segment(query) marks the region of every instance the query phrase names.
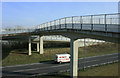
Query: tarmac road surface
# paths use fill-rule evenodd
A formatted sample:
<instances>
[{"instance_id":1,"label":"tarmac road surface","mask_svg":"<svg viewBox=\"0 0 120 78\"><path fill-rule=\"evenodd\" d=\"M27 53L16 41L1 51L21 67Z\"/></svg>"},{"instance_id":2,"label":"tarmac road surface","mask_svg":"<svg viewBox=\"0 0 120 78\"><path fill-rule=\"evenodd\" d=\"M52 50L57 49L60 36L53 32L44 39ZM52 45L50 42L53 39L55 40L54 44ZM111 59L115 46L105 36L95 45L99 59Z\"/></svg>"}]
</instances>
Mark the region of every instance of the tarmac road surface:
<instances>
[{"instance_id":1,"label":"tarmac road surface","mask_svg":"<svg viewBox=\"0 0 120 78\"><path fill-rule=\"evenodd\" d=\"M38 63L28 64L22 65L10 66L2 67L2 74L3 78L5 76L28 76L43 75L49 73L53 73L61 71L65 71L70 70L70 63L56 64L55 65L54 61L49 62ZM83 58L79 58L79 69L82 69L83 67L87 68L88 67L101 65L109 63L118 62L119 59L120 61L120 58L118 58L118 54L119 56L120 54L116 53L112 53L114 54L110 54L95 56Z\"/></svg>"}]
</instances>

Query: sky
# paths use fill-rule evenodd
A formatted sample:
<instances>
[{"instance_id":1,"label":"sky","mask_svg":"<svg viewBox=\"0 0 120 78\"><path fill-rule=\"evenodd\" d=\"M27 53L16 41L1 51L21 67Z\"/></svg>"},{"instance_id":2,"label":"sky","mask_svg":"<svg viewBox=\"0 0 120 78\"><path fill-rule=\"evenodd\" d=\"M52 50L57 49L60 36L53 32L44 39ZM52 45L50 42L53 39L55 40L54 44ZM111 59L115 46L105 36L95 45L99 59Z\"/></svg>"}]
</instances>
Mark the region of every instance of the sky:
<instances>
[{"instance_id":1,"label":"sky","mask_svg":"<svg viewBox=\"0 0 120 78\"><path fill-rule=\"evenodd\" d=\"M2 5L2 27L4 28L9 27L22 26L27 27L36 26L41 24L47 22L57 19L65 17L74 16L90 15L99 14L103 14L108 13L106 14L113 13L117 13L118 11L118 3L116 2L3 2Z\"/></svg>"}]
</instances>

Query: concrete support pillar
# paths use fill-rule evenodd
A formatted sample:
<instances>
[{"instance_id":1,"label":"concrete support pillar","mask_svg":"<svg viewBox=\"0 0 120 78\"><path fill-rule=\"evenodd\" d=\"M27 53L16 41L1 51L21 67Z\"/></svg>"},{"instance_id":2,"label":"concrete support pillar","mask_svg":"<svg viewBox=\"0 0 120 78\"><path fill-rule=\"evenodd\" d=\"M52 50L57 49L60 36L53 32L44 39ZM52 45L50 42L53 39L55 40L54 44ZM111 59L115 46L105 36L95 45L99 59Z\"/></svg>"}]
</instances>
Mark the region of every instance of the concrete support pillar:
<instances>
[{"instance_id":1,"label":"concrete support pillar","mask_svg":"<svg viewBox=\"0 0 120 78\"><path fill-rule=\"evenodd\" d=\"M43 36L41 36L39 37L39 41L40 47L39 45L40 48L39 53L42 54L43 54Z\"/></svg>"},{"instance_id":2,"label":"concrete support pillar","mask_svg":"<svg viewBox=\"0 0 120 78\"><path fill-rule=\"evenodd\" d=\"M37 44L37 52L39 52L39 41Z\"/></svg>"},{"instance_id":3,"label":"concrete support pillar","mask_svg":"<svg viewBox=\"0 0 120 78\"><path fill-rule=\"evenodd\" d=\"M31 55L31 38L29 36L29 48L28 46L29 50L28 55Z\"/></svg>"},{"instance_id":4,"label":"concrete support pillar","mask_svg":"<svg viewBox=\"0 0 120 78\"><path fill-rule=\"evenodd\" d=\"M78 74L78 40L71 39L71 43L70 41L71 45L71 55L70 68L70 76L73 78L77 78Z\"/></svg>"}]
</instances>

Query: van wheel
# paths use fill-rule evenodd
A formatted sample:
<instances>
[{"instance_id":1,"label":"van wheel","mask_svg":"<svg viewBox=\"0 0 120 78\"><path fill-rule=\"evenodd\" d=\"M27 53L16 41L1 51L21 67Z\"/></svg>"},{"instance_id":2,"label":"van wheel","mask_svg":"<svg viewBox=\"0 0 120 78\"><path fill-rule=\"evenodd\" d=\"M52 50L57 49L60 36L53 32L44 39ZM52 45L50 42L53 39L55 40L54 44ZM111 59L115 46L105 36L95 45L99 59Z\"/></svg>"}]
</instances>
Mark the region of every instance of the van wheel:
<instances>
[{"instance_id":1,"label":"van wheel","mask_svg":"<svg viewBox=\"0 0 120 78\"><path fill-rule=\"evenodd\" d=\"M59 63L62 64L61 60Z\"/></svg>"}]
</instances>

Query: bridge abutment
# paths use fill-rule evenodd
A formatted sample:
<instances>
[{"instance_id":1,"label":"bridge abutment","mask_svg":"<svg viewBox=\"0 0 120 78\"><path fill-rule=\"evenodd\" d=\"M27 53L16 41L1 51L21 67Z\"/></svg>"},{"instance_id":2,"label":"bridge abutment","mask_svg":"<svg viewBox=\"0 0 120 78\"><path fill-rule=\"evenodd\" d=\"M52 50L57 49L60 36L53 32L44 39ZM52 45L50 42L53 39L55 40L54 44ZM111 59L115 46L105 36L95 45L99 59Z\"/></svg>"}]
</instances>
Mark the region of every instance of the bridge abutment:
<instances>
[{"instance_id":1,"label":"bridge abutment","mask_svg":"<svg viewBox=\"0 0 120 78\"><path fill-rule=\"evenodd\" d=\"M73 78L77 78L78 74L78 41L80 40L72 39L72 37L70 42L71 50L71 55L70 68L70 76Z\"/></svg>"}]
</instances>

